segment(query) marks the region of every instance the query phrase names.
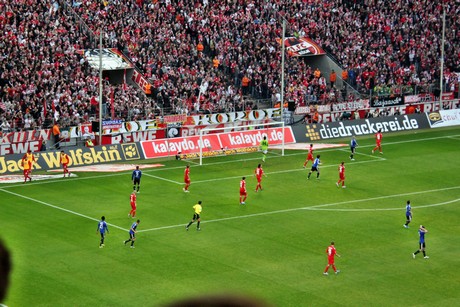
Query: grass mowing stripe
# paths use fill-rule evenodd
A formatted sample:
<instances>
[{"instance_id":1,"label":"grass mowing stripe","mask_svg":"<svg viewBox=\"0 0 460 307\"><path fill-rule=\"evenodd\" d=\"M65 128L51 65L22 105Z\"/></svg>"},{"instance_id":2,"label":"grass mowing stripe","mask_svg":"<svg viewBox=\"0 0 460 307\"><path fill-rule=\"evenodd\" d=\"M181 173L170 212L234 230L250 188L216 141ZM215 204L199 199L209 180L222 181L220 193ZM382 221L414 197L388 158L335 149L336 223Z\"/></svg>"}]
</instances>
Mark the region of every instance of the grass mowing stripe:
<instances>
[{"instance_id":1,"label":"grass mowing stripe","mask_svg":"<svg viewBox=\"0 0 460 307\"><path fill-rule=\"evenodd\" d=\"M341 160L347 162L349 153L335 150L319 151L326 167L320 171L325 180L306 182L306 172L268 174L266 192L254 193L248 189L250 203L243 208L236 200L239 180L223 180L197 185L190 195L182 193L181 186L147 176L139 198L140 230L156 228L160 231L141 232L135 249L126 248L121 243L127 234L112 228L114 243L101 250L92 239L97 222L2 192L4 184L0 184L0 221L3 241L13 252L14 269L5 304L9 306L127 306L134 301L141 306L159 306L202 293L248 295L281 307L298 306L373 306L377 301L393 306L407 306L407 292L411 292L411 304L415 306L436 306L453 305L460 299L458 289L460 268L455 261L460 248L453 238L458 231L460 204L459 164L455 162L460 151L459 140L441 138L437 140L385 146L383 156L377 153L374 158L356 154L356 162L387 160L383 163L347 164L353 181L347 189L337 189L334 178ZM133 164L129 163L122 176L117 173L78 173L79 177L112 175L89 181L55 180L53 186L16 184L17 188L7 190L96 218L104 214L113 223L128 229L133 221L127 217L127 196L133 190L130 181ZM207 158L202 169L190 163L195 180L251 174L259 161L246 158L260 158L260 153L250 153L245 155ZM267 172L302 170L306 150L288 150L283 158L268 154ZM135 161L141 163L160 162L164 167L145 169L148 174L180 182L187 161L177 161L172 158ZM384 142L395 142L419 138L458 135L460 131L456 128L384 135ZM343 273L333 277L324 277L322 273L327 260L324 250L332 240L336 242L338 250L344 257L336 260ZM418 246L417 226L419 219L430 231L428 238L430 259L413 259L412 253ZM192 213L191 206L199 199L205 199L202 232L186 232L185 227ZM404 205L409 198L414 203L415 217L410 231L403 229ZM417 193L446 188L450 189L412 196L386 197L379 200L348 203L352 201L402 193ZM437 164L427 172L426 167L420 167L420 161L433 161ZM374 144L374 138L362 136L362 145ZM367 211L367 208L395 208L394 211ZM322 141L333 144L347 143L348 137L341 140ZM361 153L371 155L372 147L357 149ZM136 280L136 287L126 288L127 280ZM265 212L284 210L292 211L269 215ZM348 209L364 209L356 212L340 212ZM242 219L237 215L261 215ZM251 185L256 181L252 175L247 182ZM95 287L94 281L108 276ZM236 158L248 161L235 163ZM55 223L58 228L46 227ZM219 163L232 160L229 164Z\"/></svg>"},{"instance_id":2,"label":"grass mowing stripe","mask_svg":"<svg viewBox=\"0 0 460 307\"><path fill-rule=\"evenodd\" d=\"M319 208L316 206L312 206L314 207L304 208L306 209L316 211L335 211L335 212L339 211L348 212L352 212L357 211L355 212L372 211L402 211L401 207L393 208L364 208L344 209L336 208L332 209L326 208ZM416 209L435 207L449 204L454 203L460 201L460 197L456 199L440 203L417 206L413 206L412 208L418 208Z\"/></svg>"},{"instance_id":3,"label":"grass mowing stripe","mask_svg":"<svg viewBox=\"0 0 460 307\"><path fill-rule=\"evenodd\" d=\"M193 181L193 184L203 183L215 181L227 180L240 178L243 176L249 177L254 175L255 174L252 174L248 175L236 176L228 177L218 178L203 180L197 181ZM267 175L279 174L286 173L303 171L305 172L307 168L298 168L294 169L285 170L270 172L266 172ZM379 157L378 161L365 161L353 162L353 164L373 163L375 162L384 161L387 159ZM320 168L324 168L337 167L337 165L333 164L335 165L321 165Z\"/></svg>"},{"instance_id":4,"label":"grass mowing stripe","mask_svg":"<svg viewBox=\"0 0 460 307\"><path fill-rule=\"evenodd\" d=\"M246 215L236 216L218 219L204 221L200 223L207 223L218 222L242 218L246 218L269 215L281 213L284 213L302 210L347 211L378 211L388 210L392 211L397 210L403 210L400 208L378 209L375 208L371 209L320 209L324 207L355 203L364 202L381 199L414 195L437 192L449 190L460 189L460 185L455 187L451 187L439 189L420 191L389 195L383 196L349 201L339 202L327 204L316 205L309 207L292 208L288 209L278 210ZM432 204L413 207L414 208L425 208L439 206L448 204L460 201L460 199L455 199L453 200L436 204ZM185 225L181 224L179 225L173 225L154 228L148 229L140 230L137 232L143 232L182 227Z\"/></svg>"},{"instance_id":5,"label":"grass mowing stripe","mask_svg":"<svg viewBox=\"0 0 460 307\"><path fill-rule=\"evenodd\" d=\"M448 138L452 139L460 136L460 135L453 135L451 136L433 137L429 138L425 138L395 142L386 143L383 145L391 145L424 141L428 141L432 140ZM81 178L70 178L70 180L82 180L93 179L131 174L131 171L127 172L120 172L94 176ZM236 160L206 163L205 165L219 165L231 163L236 163L249 161L254 160L260 160L260 156L256 158L242 159ZM143 173L153 172L183 168L185 166L176 166L174 167L170 167L145 171ZM59 182L59 180L49 180L51 181L33 182L28 184L28 186L33 185L47 184L52 183ZM334 148L330 149L324 149L320 152L326 152L339 150L340 152L345 150L342 148ZM24 185L21 184L15 184L2 187L4 189L13 187L19 187ZM287 154L283 155L285 156L305 155L305 152L300 152L300 153ZM374 147L373 143L372 145L359 146L362 147ZM275 156L272 158L281 158L284 156ZM191 162L193 161L188 159L187 162ZM173 183L180 184L177 182L173 181ZM157 179L163 179L162 177ZM193 163L198 164L194 162Z\"/></svg>"},{"instance_id":6,"label":"grass mowing stripe","mask_svg":"<svg viewBox=\"0 0 460 307\"><path fill-rule=\"evenodd\" d=\"M17 197L26 199L46 206L66 212L75 215L91 220L95 221L99 221L100 220L74 211L70 210L57 206L51 204L32 198L19 194L9 191L2 189L0 189L0 191L13 195ZM113 224L107 223L110 226L124 231L128 231L129 230Z\"/></svg>"}]
</instances>

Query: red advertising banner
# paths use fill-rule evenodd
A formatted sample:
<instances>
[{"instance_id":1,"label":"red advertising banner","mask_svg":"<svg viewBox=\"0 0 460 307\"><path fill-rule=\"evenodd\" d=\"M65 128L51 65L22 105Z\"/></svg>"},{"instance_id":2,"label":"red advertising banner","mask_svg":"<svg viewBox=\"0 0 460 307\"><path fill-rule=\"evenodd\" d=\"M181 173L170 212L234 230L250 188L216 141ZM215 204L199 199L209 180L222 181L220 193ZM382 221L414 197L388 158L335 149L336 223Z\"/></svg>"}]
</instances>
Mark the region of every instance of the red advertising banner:
<instances>
[{"instance_id":1,"label":"red advertising banner","mask_svg":"<svg viewBox=\"0 0 460 307\"><path fill-rule=\"evenodd\" d=\"M143 152L146 159L173 156L179 154L186 154L197 153L200 151L200 147L203 148L203 152L208 151L214 151L221 150L222 148L219 138L217 134L212 134L203 136L201 145L199 136L195 136L183 138L163 139L141 142Z\"/></svg>"},{"instance_id":2,"label":"red advertising banner","mask_svg":"<svg viewBox=\"0 0 460 307\"><path fill-rule=\"evenodd\" d=\"M267 128L269 129L253 130L243 131L220 134L221 143L224 148L237 148L258 146L265 135L266 135L270 145L278 145L282 144L283 138L283 133L282 128ZM295 143L295 139L289 127L285 128L285 143Z\"/></svg>"},{"instance_id":3,"label":"red advertising banner","mask_svg":"<svg viewBox=\"0 0 460 307\"><path fill-rule=\"evenodd\" d=\"M442 101L451 100L455 99L454 98L454 92L446 92L442 94Z\"/></svg>"},{"instance_id":4,"label":"red advertising banner","mask_svg":"<svg viewBox=\"0 0 460 307\"><path fill-rule=\"evenodd\" d=\"M183 114L177 114L175 115L167 115L163 116L163 120L162 122L166 124L175 123L183 123L187 121L187 115Z\"/></svg>"},{"instance_id":5,"label":"red advertising banner","mask_svg":"<svg viewBox=\"0 0 460 307\"><path fill-rule=\"evenodd\" d=\"M41 151L43 141L41 140L37 140L33 141L23 142L14 143L10 143L0 144L0 156L2 156L12 154L19 154L26 153L29 149L33 152L37 152Z\"/></svg>"},{"instance_id":6,"label":"red advertising banner","mask_svg":"<svg viewBox=\"0 0 460 307\"><path fill-rule=\"evenodd\" d=\"M266 135L270 145L280 145L283 141L283 128L269 128L267 129L242 131L236 132L203 135L201 145L199 136L182 137L171 139L161 139L141 142L141 146L146 159L173 156L180 154L186 155L199 153L201 147L203 153L207 152L252 147L259 146L260 142ZM295 139L291 127L284 127L285 143L295 143Z\"/></svg>"}]
</instances>

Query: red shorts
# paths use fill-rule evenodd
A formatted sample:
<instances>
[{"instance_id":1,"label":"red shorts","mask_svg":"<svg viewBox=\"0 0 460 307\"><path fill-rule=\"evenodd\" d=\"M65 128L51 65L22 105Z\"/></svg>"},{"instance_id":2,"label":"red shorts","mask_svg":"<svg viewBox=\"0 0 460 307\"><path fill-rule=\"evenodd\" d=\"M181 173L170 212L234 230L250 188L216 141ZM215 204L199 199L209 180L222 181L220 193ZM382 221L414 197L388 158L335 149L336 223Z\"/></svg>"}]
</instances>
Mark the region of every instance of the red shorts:
<instances>
[{"instance_id":1,"label":"red shorts","mask_svg":"<svg viewBox=\"0 0 460 307\"><path fill-rule=\"evenodd\" d=\"M191 180L190 182L190 179L184 179L184 183L186 184L190 184Z\"/></svg>"},{"instance_id":2,"label":"red shorts","mask_svg":"<svg viewBox=\"0 0 460 307\"><path fill-rule=\"evenodd\" d=\"M240 190L240 195L243 196L247 195L247 191L245 190Z\"/></svg>"},{"instance_id":3,"label":"red shorts","mask_svg":"<svg viewBox=\"0 0 460 307\"><path fill-rule=\"evenodd\" d=\"M339 175L339 176L341 180L345 180L345 176L342 174Z\"/></svg>"},{"instance_id":4,"label":"red shorts","mask_svg":"<svg viewBox=\"0 0 460 307\"><path fill-rule=\"evenodd\" d=\"M379 147L381 147L381 142L376 142L376 146Z\"/></svg>"},{"instance_id":5,"label":"red shorts","mask_svg":"<svg viewBox=\"0 0 460 307\"><path fill-rule=\"evenodd\" d=\"M328 257L328 263L329 265L333 265L334 263L334 257Z\"/></svg>"},{"instance_id":6,"label":"red shorts","mask_svg":"<svg viewBox=\"0 0 460 307\"><path fill-rule=\"evenodd\" d=\"M308 154L307 159L307 161L314 161L314 159L312 155Z\"/></svg>"},{"instance_id":7,"label":"red shorts","mask_svg":"<svg viewBox=\"0 0 460 307\"><path fill-rule=\"evenodd\" d=\"M131 203L131 207L134 211L136 208L136 204Z\"/></svg>"},{"instance_id":8,"label":"red shorts","mask_svg":"<svg viewBox=\"0 0 460 307\"><path fill-rule=\"evenodd\" d=\"M260 183L262 179L262 177L255 177L257 178L257 182Z\"/></svg>"}]
</instances>

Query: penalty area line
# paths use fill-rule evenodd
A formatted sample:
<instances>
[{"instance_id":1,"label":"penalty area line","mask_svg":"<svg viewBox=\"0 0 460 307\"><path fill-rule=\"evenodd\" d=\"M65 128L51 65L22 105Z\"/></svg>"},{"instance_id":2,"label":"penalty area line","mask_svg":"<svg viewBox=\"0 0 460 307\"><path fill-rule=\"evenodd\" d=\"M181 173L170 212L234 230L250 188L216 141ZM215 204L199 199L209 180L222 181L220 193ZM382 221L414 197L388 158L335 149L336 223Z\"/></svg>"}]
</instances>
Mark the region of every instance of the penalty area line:
<instances>
[{"instance_id":1,"label":"penalty area line","mask_svg":"<svg viewBox=\"0 0 460 307\"><path fill-rule=\"evenodd\" d=\"M312 206L314 207L305 208L305 210L316 211L325 211L346 212L357 212L376 211L401 211L401 208L350 208L346 209L334 208L318 208L320 207ZM460 201L460 198L458 198L453 200L439 203L435 204L431 204L418 206L414 206L413 208L427 208L440 206L458 202Z\"/></svg>"},{"instance_id":2,"label":"penalty area line","mask_svg":"<svg viewBox=\"0 0 460 307\"><path fill-rule=\"evenodd\" d=\"M204 224L225 221L237 219L271 215L275 214L293 212L302 210L321 211L387 211L404 210L400 208L380 208L358 209L324 209L324 207L341 205L362 202L366 202L379 199L399 197L444 191L449 190L460 189L460 186L429 190L396 194L378 197L363 199L325 204L308 207L293 208L273 211L270 211L252 214L237 216L223 218L204 221L200 222ZM156 231L160 230L176 228L185 226L185 222L184 224L171 225L141 230L137 231L140 232ZM426 208L446 205L460 201L460 198L440 203L424 205L413 207L414 208Z\"/></svg>"},{"instance_id":3,"label":"penalty area line","mask_svg":"<svg viewBox=\"0 0 460 307\"><path fill-rule=\"evenodd\" d=\"M99 221L99 219L94 218L74 211L57 206L32 198L19 194L9 191L2 189L0 189L0 191L13 195L17 197L32 201L33 202L37 203L56 209L81 217L94 221ZM128 229L123 228L119 226L109 223L106 223L110 226L124 231L128 231Z\"/></svg>"},{"instance_id":4,"label":"penalty area line","mask_svg":"<svg viewBox=\"0 0 460 307\"><path fill-rule=\"evenodd\" d=\"M274 151L269 151L266 153L276 156L282 156L282 154Z\"/></svg>"},{"instance_id":5,"label":"penalty area line","mask_svg":"<svg viewBox=\"0 0 460 307\"><path fill-rule=\"evenodd\" d=\"M248 178L252 176L254 176L254 174L248 174L250 175L246 175L227 177L209 179L205 180L193 181L193 184L204 183L216 181L228 180L235 179L239 178L240 179L244 176ZM285 173L298 172L304 172L310 168L295 168L297 169L279 170L281 171L266 172L267 175L272 175ZM383 158L379 158L376 160L372 160L353 162L353 165L357 164L372 163L377 162L384 161L387 159ZM332 165L328 164L330 165L320 165L320 168L329 168L333 167L334 168L338 166L336 164Z\"/></svg>"},{"instance_id":6,"label":"penalty area line","mask_svg":"<svg viewBox=\"0 0 460 307\"><path fill-rule=\"evenodd\" d=\"M154 178L168 182L180 185L184 184L183 183L172 180L157 176L149 174L150 173L144 173L144 175Z\"/></svg>"},{"instance_id":7,"label":"penalty area line","mask_svg":"<svg viewBox=\"0 0 460 307\"><path fill-rule=\"evenodd\" d=\"M376 155L371 154L373 155L357 152L355 152L354 155L360 155L373 158L373 159L382 160L382 161L386 160L386 158ZM340 149L340 151L346 152L348 153L350 152L344 149Z\"/></svg>"}]
</instances>

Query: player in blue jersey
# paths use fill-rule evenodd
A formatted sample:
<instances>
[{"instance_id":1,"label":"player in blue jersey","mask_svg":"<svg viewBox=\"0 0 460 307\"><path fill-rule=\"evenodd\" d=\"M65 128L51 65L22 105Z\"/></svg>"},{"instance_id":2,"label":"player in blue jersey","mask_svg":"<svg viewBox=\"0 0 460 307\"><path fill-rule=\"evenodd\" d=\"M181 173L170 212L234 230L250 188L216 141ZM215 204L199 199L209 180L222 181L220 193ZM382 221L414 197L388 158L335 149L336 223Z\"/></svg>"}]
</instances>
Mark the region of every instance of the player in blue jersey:
<instances>
[{"instance_id":1,"label":"player in blue jersey","mask_svg":"<svg viewBox=\"0 0 460 307\"><path fill-rule=\"evenodd\" d=\"M100 237L101 236L99 248L103 248L105 246L104 242L106 233L109 233L108 227L106 222L105 221L105 216L102 216L101 219L98 224L97 231L96 233L100 233Z\"/></svg>"},{"instance_id":2,"label":"player in blue jersey","mask_svg":"<svg viewBox=\"0 0 460 307\"><path fill-rule=\"evenodd\" d=\"M426 248L425 239L425 234L429 231L422 225L420 225L420 227L418 231L419 235L419 249L415 252L412 255L414 259L417 254L421 252L423 253L425 259L426 259L430 258L426 255L425 248Z\"/></svg>"},{"instance_id":3,"label":"player in blue jersey","mask_svg":"<svg viewBox=\"0 0 460 307\"><path fill-rule=\"evenodd\" d=\"M138 193L139 193L141 177L142 176L142 172L139 168L139 166L136 166L136 168L133 172L132 175L133 187L133 191L135 191ZM136 191L136 187L137 185L137 189Z\"/></svg>"},{"instance_id":4,"label":"player in blue jersey","mask_svg":"<svg viewBox=\"0 0 460 307\"><path fill-rule=\"evenodd\" d=\"M406 204L406 222L403 226L406 228L409 228L408 224L410 223L412 218L411 205L410 200L408 200Z\"/></svg>"},{"instance_id":5,"label":"player in blue jersey","mask_svg":"<svg viewBox=\"0 0 460 307\"><path fill-rule=\"evenodd\" d=\"M356 140L355 136L352 136L352 138L350 142L350 149L351 151L350 158L353 162L355 160L354 157L355 152L356 148L357 146L358 148L358 144Z\"/></svg>"},{"instance_id":6,"label":"player in blue jersey","mask_svg":"<svg viewBox=\"0 0 460 307\"><path fill-rule=\"evenodd\" d=\"M313 163L310 172L308 174L307 180L308 178L309 180L312 173L312 172L316 171L317 173L317 179L319 179L320 174L319 165L321 164L320 159L320 155L317 155L316 158Z\"/></svg>"},{"instance_id":7,"label":"player in blue jersey","mask_svg":"<svg viewBox=\"0 0 460 307\"><path fill-rule=\"evenodd\" d=\"M131 241L131 248L134 248L134 243L136 239L137 227L140 222L139 218L137 221L133 223L129 231L130 238L128 240L124 241L124 245L125 244Z\"/></svg>"}]
</instances>

